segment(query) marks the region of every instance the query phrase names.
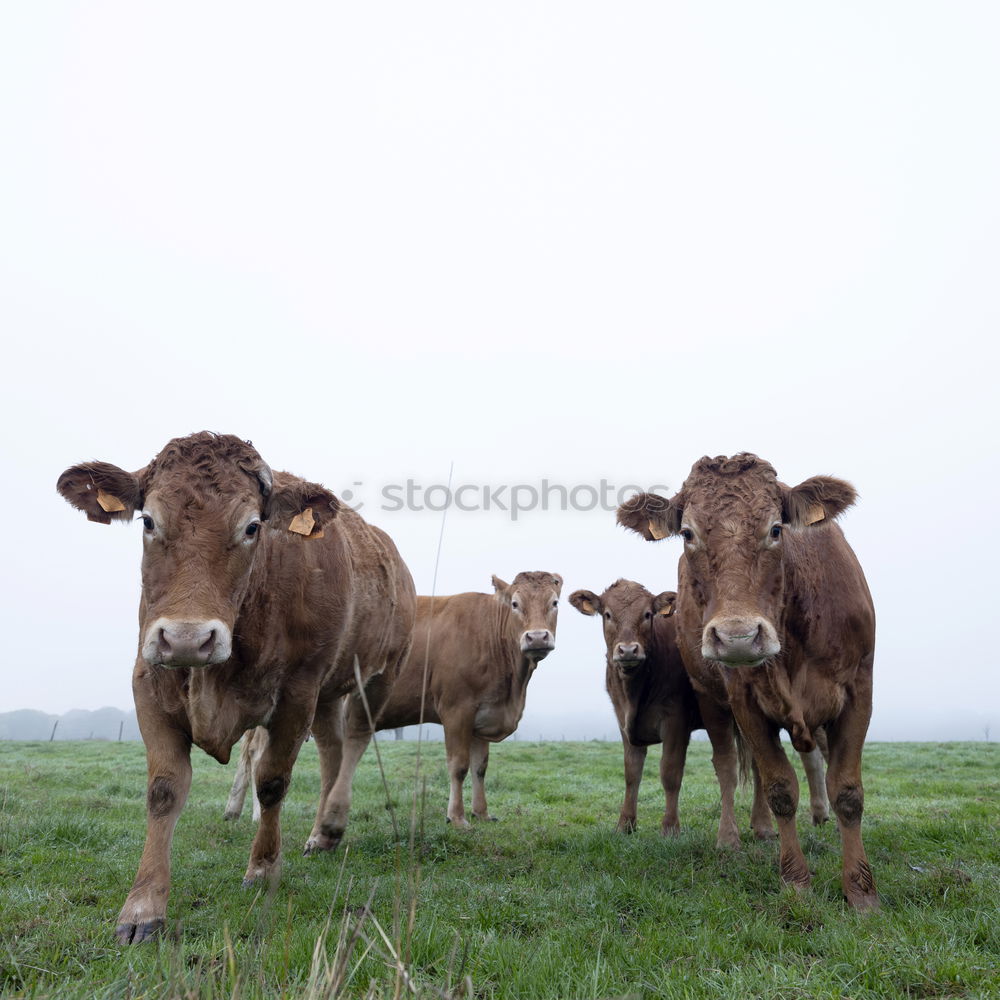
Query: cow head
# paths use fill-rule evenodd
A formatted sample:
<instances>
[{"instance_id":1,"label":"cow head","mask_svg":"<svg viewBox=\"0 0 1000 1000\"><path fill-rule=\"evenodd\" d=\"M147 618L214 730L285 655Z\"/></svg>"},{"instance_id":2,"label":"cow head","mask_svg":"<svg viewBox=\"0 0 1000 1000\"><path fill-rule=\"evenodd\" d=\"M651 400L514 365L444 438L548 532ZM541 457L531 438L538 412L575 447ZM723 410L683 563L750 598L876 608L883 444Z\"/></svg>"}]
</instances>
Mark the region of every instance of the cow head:
<instances>
[{"instance_id":1,"label":"cow head","mask_svg":"<svg viewBox=\"0 0 1000 1000\"><path fill-rule=\"evenodd\" d=\"M143 526L142 597L140 612L140 653L149 664L170 667L198 667L224 662L231 656L233 629L265 526L308 536L321 534L323 525L337 515L338 501L326 488L280 472L274 475L251 444L233 436L204 432L170 441L149 465L134 474L100 461L68 468L59 478L57 488L64 498L94 521L130 520L138 512Z\"/></svg>"},{"instance_id":2,"label":"cow head","mask_svg":"<svg viewBox=\"0 0 1000 1000\"><path fill-rule=\"evenodd\" d=\"M781 651L779 632L784 606L784 555L786 531L813 530L832 521L855 501L856 493L849 483L830 477L814 477L791 489L778 481L773 467L750 453L742 453L733 457L703 458L696 463L680 491L671 500L652 494L639 494L618 508L618 522L651 541L677 534L684 540L680 589L684 625L689 621L687 602L692 602L700 616L702 657L734 666L756 666Z\"/></svg>"},{"instance_id":3,"label":"cow head","mask_svg":"<svg viewBox=\"0 0 1000 1000\"><path fill-rule=\"evenodd\" d=\"M620 579L599 596L590 591L579 590L570 595L570 603L584 615L593 616L598 615L602 618L609 665L613 665L623 677L633 673L645 663L653 635L654 619L658 616L668 617L675 612L676 592L664 592L654 596L639 583Z\"/></svg>"},{"instance_id":4,"label":"cow head","mask_svg":"<svg viewBox=\"0 0 1000 1000\"><path fill-rule=\"evenodd\" d=\"M509 585L494 575L492 578L496 598L509 608L508 631L510 640L517 643L522 655L538 662L554 649L559 597L563 581L559 575L545 572L520 572Z\"/></svg>"}]
</instances>

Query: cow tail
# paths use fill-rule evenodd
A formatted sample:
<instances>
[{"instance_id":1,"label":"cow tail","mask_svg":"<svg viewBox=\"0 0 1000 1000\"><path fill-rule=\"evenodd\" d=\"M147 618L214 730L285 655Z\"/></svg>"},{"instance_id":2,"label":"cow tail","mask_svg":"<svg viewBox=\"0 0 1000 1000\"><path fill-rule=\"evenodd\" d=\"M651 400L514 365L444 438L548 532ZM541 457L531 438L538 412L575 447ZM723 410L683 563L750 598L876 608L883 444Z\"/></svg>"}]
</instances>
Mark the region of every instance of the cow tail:
<instances>
[{"instance_id":1,"label":"cow tail","mask_svg":"<svg viewBox=\"0 0 1000 1000\"><path fill-rule=\"evenodd\" d=\"M735 741L738 764L738 778L740 786L745 786L751 782L752 776L753 756L749 745L744 738L738 724L734 728Z\"/></svg>"}]
</instances>

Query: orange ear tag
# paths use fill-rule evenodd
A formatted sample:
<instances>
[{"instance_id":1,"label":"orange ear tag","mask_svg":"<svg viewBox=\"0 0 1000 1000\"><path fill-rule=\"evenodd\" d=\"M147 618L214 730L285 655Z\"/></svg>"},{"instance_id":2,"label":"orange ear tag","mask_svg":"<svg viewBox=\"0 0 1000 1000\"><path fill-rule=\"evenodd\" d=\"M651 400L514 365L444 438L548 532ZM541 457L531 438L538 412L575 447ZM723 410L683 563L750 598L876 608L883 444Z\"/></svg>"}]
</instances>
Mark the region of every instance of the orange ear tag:
<instances>
[{"instance_id":1,"label":"orange ear tag","mask_svg":"<svg viewBox=\"0 0 1000 1000\"><path fill-rule=\"evenodd\" d=\"M291 520L288 530L295 533L305 536L311 535L315 522L312 512L311 506L298 514Z\"/></svg>"},{"instance_id":2,"label":"orange ear tag","mask_svg":"<svg viewBox=\"0 0 1000 1000\"><path fill-rule=\"evenodd\" d=\"M807 526L825 519L825 509L820 505L811 505L805 517L805 523Z\"/></svg>"},{"instance_id":3,"label":"orange ear tag","mask_svg":"<svg viewBox=\"0 0 1000 1000\"><path fill-rule=\"evenodd\" d=\"M664 531L651 519L648 523L648 530L655 540L660 540L666 537L668 533Z\"/></svg>"},{"instance_id":4,"label":"orange ear tag","mask_svg":"<svg viewBox=\"0 0 1000 1000\"><path fill-rule=\"evenodd\" d=\"M99 488L97 492L97 500L101 508L107 513L113 513L127 510L125 504L117 497Z\"/></svg>"}]
</instances>

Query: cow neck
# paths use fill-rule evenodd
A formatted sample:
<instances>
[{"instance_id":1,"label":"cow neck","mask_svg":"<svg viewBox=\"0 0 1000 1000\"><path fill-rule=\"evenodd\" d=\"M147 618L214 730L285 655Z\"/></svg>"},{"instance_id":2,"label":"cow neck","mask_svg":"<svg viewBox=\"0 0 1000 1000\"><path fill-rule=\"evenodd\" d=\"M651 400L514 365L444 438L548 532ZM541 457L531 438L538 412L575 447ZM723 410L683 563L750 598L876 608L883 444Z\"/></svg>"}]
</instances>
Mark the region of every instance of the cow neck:
<instances>
[{"instance_id":1,"label":"cow neck","mask_svg":"<svg viewBox=\"0 0 1000 1000\"><path fill-rule=\"evenodd\" d=\"M491 648L491 660L503 666L505 674L511 678L514 691L519 694L524 691L537 665L536 661L524 655L519 649L519 637L515 638L513 650L508 635L512 619L512 612L507 604L492 599L497 606L494 621L496 627L489 629Z\"/></svg>"}]
</instances>

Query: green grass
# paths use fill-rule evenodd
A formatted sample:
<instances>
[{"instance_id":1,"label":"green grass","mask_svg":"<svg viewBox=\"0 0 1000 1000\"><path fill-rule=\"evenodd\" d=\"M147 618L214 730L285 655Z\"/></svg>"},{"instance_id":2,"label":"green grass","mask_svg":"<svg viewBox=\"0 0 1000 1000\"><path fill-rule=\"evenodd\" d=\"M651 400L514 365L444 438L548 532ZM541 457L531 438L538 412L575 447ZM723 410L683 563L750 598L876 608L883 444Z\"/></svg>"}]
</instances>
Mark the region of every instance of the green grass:
<instances>
[{"instance_id":1,"label":"green grass","mask_svg":"<svg viewBox=\"0 0 1000 1000\"><path fill-rule=\"evenodd\" d=\"M809 894L779 889L774 845L745 840L739 853L714 848L719 798L705 743L692 744L681 802L682 834L669 840L657 835L662 806L653 747L640 800L639 831L628 838L613 831L623 790L620 747L609 743L507 743L494 747L487 781L491 810L502 822L455 831L444 823L447 785L442 743L423 744L420 782L415 743L380 743L403 839L397 844L372 751L358 772L351 825L340 853L308 858L299 853L311 827L318 785L315 746L304 748L283 814L284 872L271 891L240 889L254 827L247 816L231 825L220 818L232 774L196 750L193 790L176 832L168 936L160 942L122 949L113 939L114 920L133 878L144 836L145 758L141 744L0 742L0 994L4 997L186 997L455 996L537 998L633 997L794 998L999 997L1000 989L1000 744L877 744L867 748L865 840L884 904L879 913L859 917L839 897L839 841L833 824L814 830L800 806L800 834L816 878ZM408 834L414 788L425 787L422 826L411 858ZM748 792L740 793L740 824L748 828Z\"/></svg>"}]
</instances>

